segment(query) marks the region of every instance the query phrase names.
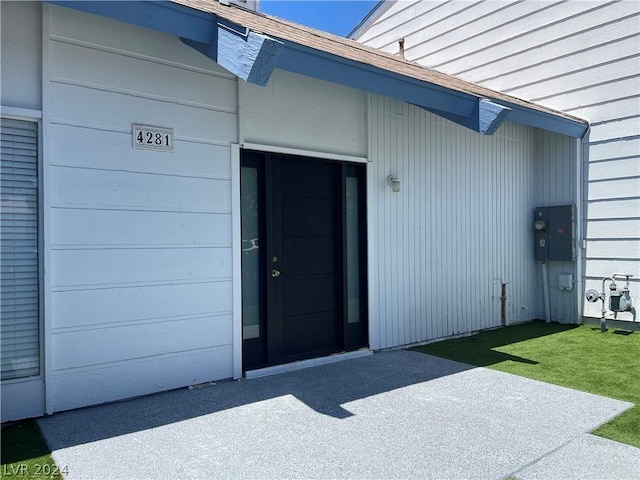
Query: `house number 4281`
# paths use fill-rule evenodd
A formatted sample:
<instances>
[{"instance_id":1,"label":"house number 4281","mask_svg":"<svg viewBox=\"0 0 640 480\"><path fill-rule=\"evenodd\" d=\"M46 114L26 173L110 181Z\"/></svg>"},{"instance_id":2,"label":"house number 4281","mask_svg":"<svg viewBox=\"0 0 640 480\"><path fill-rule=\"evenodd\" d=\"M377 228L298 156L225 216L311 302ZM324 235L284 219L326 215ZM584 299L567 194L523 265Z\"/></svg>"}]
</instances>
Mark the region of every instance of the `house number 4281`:
<instances>
[{"instance_id":1,"label":"house number 4281","mask_svg":"<svg viewBox=\"0 0 640 480\"><path fill-rule=\"evenodd\" d=\"M173 129L158 127L134 124L132 126L133 147L139 149L143 149L159 151L164 151L173 152Z\"/></svg>"}]
</instances>

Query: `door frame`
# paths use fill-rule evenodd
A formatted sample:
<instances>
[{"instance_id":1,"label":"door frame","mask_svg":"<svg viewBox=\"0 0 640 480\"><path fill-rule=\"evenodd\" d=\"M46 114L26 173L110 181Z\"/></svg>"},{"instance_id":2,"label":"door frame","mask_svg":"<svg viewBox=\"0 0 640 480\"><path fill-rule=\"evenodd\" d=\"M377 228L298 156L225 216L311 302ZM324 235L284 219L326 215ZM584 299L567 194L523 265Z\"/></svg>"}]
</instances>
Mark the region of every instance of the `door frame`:
<instances>
[{"instance_id":1,"label":"door frame","mask_svg":"<svg viewBox=\"0 0 640 480\"><path fill-rule=\"evenodd\" d=\"M232 244L232 301L233 305L232 318L232 346L233 378L238 379L243 377L242 352L242 278L241 261L242 257L241 240L241 203L240 177L241 167L241 150L252 150L267 153L281 154L314 158L321 160L330 160L363 164L368 164L369 160L365 157L284 147L262 144L244 142L231 144L231 188ZM370 308L370 297L371 275L368 275L367 285L363 286L367 291L367 308ZM369 269L371 264L370 251L368 247L365 268ZM368 340L371 345L371 315L369 315L368 324ZM368 200L364 206L364 215L368 222L369 218ZM369 187L368 171L367 167L365 183ZM367 188L367 201L371 193L371 189ZM367 230L366 235L367 243L369 243L369 235Z\"/></svg>"}]
</instances>

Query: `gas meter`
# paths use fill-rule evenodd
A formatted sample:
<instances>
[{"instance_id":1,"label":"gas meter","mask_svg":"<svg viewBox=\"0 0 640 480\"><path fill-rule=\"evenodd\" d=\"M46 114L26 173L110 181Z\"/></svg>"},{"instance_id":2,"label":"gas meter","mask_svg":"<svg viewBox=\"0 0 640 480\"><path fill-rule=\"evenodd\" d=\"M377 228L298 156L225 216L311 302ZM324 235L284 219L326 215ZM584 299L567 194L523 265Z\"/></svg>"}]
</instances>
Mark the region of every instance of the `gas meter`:
<instances>
[{"instance_id":1,"label":"gas meter","mask_svg":"<svg viewBox=\"0 0 640 480\"><path fill-rule=\"evenodd\" d=\"M614 313L614 318L617 318L617 312L631 312L635 322L636 313L633 307L630 295L629 280L633 275L629 274L621 274L615 273L610 277L605 277L602 281L602 292L598 293L594 288L587 291L585 296L588 302L593 303L602 300L602 314L600 323L602 332L606 331L606 298L605 285L607 280L610 281L609 288L609 310ZM624 286L619 288L614 279L626 277L626 282Z\"/></svg>"},{"instance_id":2,"label":"gas meter","mask_svg":"<svg viewBox=\"0 0 640 480\"><path fill-rule=\"evenodd\" d=\"M615 284L611 282L609 297L610 295L609 304L609 309L614 312L621 312L630 311L632 307L629 285L629 277L632 275L624 275L626 278L626 284L621 289Z\"/></svg>"}]
</instances>

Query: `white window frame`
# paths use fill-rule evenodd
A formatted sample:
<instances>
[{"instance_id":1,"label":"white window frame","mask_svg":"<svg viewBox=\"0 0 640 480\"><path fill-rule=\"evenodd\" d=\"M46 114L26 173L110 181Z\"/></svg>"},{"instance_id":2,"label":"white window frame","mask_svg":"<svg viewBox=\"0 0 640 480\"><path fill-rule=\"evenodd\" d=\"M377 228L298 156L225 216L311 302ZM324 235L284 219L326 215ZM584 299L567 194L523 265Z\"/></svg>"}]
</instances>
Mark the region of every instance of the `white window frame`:
<instances>
[{"instance_id":1,"label":"white window frame","mask_svg":"<svg viewBox=\"0 0 640 480\"><path fill-rule=\"evenodd\" d=\"M44 215L43 160L43 137L42 111L1 105L0 110L0 118L24 121L37 124L38 139L37 143L38 201L37 223L38 231L38 314L39 356L39 374L27 377L3 380L1 384L3 389L19 388L24 390L27 395L26 389L33 387L33 395L37 396L41 389L42 404L39 412L33 412L41 415L45 413L46 390L45 357L46 350L45 345L46 341L44 323L44 295L45 291L44 270L46 252L44 238Z\"/></svg>"}]
</instances>

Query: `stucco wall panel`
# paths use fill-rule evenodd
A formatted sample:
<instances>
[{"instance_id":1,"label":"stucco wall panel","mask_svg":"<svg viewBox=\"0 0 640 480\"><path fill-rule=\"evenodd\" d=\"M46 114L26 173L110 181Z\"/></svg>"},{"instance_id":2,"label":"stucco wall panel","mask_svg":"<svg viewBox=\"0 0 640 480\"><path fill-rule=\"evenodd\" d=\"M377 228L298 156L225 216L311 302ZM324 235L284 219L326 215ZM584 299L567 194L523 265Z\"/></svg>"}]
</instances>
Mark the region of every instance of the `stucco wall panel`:
<instances>
[{"instance_id":1,"label":"stucco wall panel","mask_svg":"<svg viewBox=\"0 0 640 480\"><path fill-rule=\"evenodd\" d=\"M40 110L42 106L42 22L41 13L42 7L40 2L0 2L1 40L0 58L2 58L0 104L4 106L35 110Z\"/></svg>"},{"instance_id":2,"label":"stucco wall panel","mask_svg":"<svg viewBox=\"0 0 640 480\"><path fill-rule=\"evenodd\" d=\"M240 84L242 135L242 141L274 146L355 156L366 156L365 92L364 92L287 72L276 70L266 87L260 87L245 83Z\"/></svg>"}]
</instances>

